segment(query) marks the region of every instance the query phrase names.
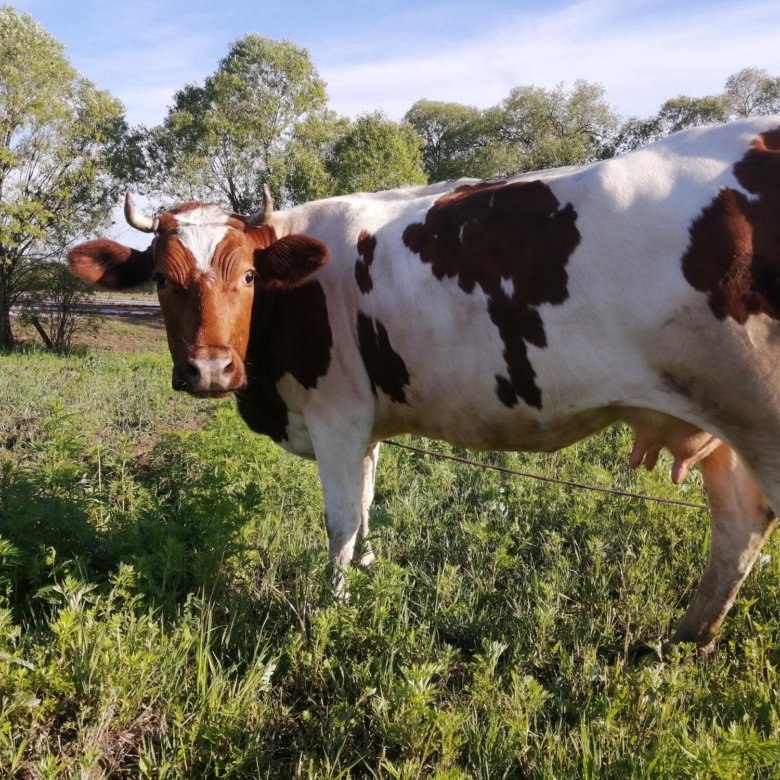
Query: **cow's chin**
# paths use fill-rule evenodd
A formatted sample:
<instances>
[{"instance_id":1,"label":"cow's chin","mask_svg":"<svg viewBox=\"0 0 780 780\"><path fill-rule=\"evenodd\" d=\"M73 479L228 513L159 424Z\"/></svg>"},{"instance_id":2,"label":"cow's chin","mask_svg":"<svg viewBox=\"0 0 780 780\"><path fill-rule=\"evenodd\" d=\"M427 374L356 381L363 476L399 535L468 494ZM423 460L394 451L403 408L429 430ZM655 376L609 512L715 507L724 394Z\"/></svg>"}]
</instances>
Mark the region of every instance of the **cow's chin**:
<instances>
[{"instance_id":1,"label":"cow's chin","mask_svg":"<svg viewBox=\"0 0 780 780\"><path fill-rule=\"evenodd\" d=\"M239 388L228 390L198 390L188 389L187 391L191 396L202 399L225 398L232 396Z\"/></svg>"},{"instance_id":2,"label":"cow's chin","mask_svg":"<svg viewBox=\"0 0 780 780\"><path fill-rule=\"evenodd\" d=\"M218 387L201 388L194 386L185 379L181 379L175 376L172 378L172 390L179 392L184 392L196 398L206 399L221 398L227 398L246 388L246 380L234 386L224 388Z\"/></svg>"}]
</instances>

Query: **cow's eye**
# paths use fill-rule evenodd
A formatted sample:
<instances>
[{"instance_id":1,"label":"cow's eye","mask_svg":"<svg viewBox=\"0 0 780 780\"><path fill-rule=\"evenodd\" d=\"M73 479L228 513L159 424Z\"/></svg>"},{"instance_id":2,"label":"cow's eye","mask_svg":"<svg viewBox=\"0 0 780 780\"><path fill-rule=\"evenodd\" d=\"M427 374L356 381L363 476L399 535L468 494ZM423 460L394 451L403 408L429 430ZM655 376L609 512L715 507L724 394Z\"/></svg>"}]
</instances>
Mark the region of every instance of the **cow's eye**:
<instances>
[{"instance_id":1,"label":"cow's eye","mask_svg":"<svg viewBox=\"0 0 780 780\"><path fill-rule=\"evenodd\" d=\"M154 273L152 278L156 285L156 290L162 290L167 286L168 282L167 278L163 275L158 273Z\"/></svg>"},{"instance_id":2,"label":"cow's eye","mask_svg":"<svg viewBox=\"0 0 780 780\"><path fill-rule=\"evenodd\" d=\"M245 284L249 286L253 285L256 277L256 274L254 270L250 270L245 273L243 279Z\"/></svg>"}]
</instances>

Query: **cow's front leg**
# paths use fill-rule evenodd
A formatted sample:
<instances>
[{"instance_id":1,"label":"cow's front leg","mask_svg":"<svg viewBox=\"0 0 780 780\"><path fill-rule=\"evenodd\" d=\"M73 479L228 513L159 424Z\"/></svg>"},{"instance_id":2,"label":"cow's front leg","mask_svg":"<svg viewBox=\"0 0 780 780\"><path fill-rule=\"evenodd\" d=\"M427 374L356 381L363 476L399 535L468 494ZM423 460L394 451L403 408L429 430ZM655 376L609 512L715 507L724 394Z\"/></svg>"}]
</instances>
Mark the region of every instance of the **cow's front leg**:
<instances>
[{"instance_id":1,"label":"cow's front leg","mask_svg":"<svg viewBox=\"0 0 780 780\"><path fill-rule=\"evenodd\" d=\"M732 606L740 586L750 571L757 556L773 529L776 521L774 513L736 453L723 444L702 461L701 466L711 512L711 537L708 561L699 586L672 639L673 642L688 641L697 643L704 654L712 649L712 643L725 617Z\"/></svg>"},{"instance_id":2,"label":"cow's front leg","mask_svg":"<svg viewBox=\"0 0 780 780\"><path fill-rule=\"evenodd\" d=\"M359 562L363 566L368 566L374 562L375 556L368 538L369 532L369 518L370 508L374 497L376 473L380 447L379 443L369 446L364 457L363 464L363 489L361 509L361 520L358 535L358 541L360 556Z\"/></svg>"},{"instance_id":3,"label":"cow's front leg","mask_svg":"<svg viewBox=\"0 0 780 780\"><path fill-rule=\"evenodd\" d=\"M310 430L324 497L326 526L329 540L329 560L333 570L334 588L338 596L345 596L345 572L352 560L356 545L363 528L365 505L365 533L367 533L367 514L370 502L364 504L366 471L373 475L373 465L366 463L373 448L369 448L367 442L353 431L342 435L332 430Z\"/></svg>"}]
</instances>

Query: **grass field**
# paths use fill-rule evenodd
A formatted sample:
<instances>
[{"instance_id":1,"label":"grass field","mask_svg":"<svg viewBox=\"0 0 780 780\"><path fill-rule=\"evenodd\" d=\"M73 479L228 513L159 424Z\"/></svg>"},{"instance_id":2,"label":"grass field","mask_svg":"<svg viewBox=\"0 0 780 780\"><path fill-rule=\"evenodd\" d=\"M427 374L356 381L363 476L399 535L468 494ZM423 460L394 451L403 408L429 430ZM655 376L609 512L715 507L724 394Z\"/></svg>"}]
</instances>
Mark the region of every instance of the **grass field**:
<instances>
[{"instance_id":1,"label":"grass field","mask_svg":"<svg viewBox=\"0 0 780 780\"><path fill-rule=\"evenodd\" d=\"M0 777L306 778L637 778L780 777L780 588L777 538L744 586L713 657L698 660L690 646L636 664L631 650L642 643L659 647L682 613L703 566L709 529L705 513L573 491L385 448L380 463L371 537L379 560L370 570L352 572L348 604L333 603L326 566L326 540L316 468L247 431L229 401L200 402L169 390L170 362L158 324L117 321L65 359L31 346L0 361ZM629 432L617 427L556 455L482 455L493 463L672 497L703 500L697 473L680 490L669 483L667 460L653 474L628 472Z\"/></svg>"}]
</instances>

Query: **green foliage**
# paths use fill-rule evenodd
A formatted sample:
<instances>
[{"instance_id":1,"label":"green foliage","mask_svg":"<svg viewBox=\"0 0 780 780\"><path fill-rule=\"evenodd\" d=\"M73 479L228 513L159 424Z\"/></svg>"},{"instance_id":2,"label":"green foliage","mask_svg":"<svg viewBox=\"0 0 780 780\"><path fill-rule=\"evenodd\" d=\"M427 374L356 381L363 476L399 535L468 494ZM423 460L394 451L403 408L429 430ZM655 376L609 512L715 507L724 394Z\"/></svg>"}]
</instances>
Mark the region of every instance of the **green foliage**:
<instances>
[{"instance_id":1,"label":"green foliage","mask_svg":"<svg viewBox=\"0 0 780 780\"><path fill-rule=\"evenodd\" d=\"M423 166L430 182L435 182L465 177L488 178L495 175L496 169L491 155L492 149L484 112L476 108L455 103L448 103L426 100L416 101L404 118L425 142L423 150Z\"/></svg>"},{"instance_id":2,"label":"green foliage","mask_svg":"<svg viewBox=\"0 0 780 780\"><path fill-rule=\"evenodd\" d=\"M307 118L304 122L298 124L286 152L284 190L286 199L293 203L299 203L331 196L336 193L336 184L329 170L329 163L333 158L334 145L347 133L351 125L349 119L337 117L334 112L326 111L319 116Z\"/></svg>"},{"instance_id":3,"label":"green foliage","mask_svg":"<svg viewBox=\"0 0 780 780\"><path fill-rule=\"evenodd\" d=\"M729 115L729 102L725 95L715 95L701 98L692 98L681 96L666 101L662 106L658 115L666 133L672 133L689 127L727 122Z\"/></svg>"},{"instance_id":4,"label":"green foliage","mask_svg":"<svg viewBox=\"0 0 780 780\"><path fill-rule=\"evenodd\" d=\"M623 121L611 142L610 156L627 152L658 140L664 135L665 131L661 118L657 115L644 119L633 117Z\"/></svg>"},{"instance_id":5,"label":"green foliage","mask_svg":"<svg viewBox=\"0 0 780 780\"><path fill-rule=\"evenodd\" d=\"M0 393L0 776L489 778L496 777L645 777L676 778L776 776L779 757L780 615L774 594L780 569L776 540L742 590L714 656L700 660L686 647L639 665L631 660L636 645L659 646L683 610L706 554L706 517L697 511L621 500L477 470L385 446L380 463L371 534L379 559L372 569L351 571L349 603L335 603L330 593L321 497L314 464L295 458L247 430L228 401L199 402L168 390L168 355L77 353L65 358L34 350L5 358ZM701 499L700 479L693 473L681 489L669 484L667 459L652 473L628 471L629 433L617 427L559 453L543 455L500 453L483 456L488 462L656 494ZM464 454L456 448L424 441L430 448Z\"/></svg>"},{"instance_id":6,"label":"green foliage","mask_svg":"<svg viewBox=\"0 0 780 780\"><path fill-rule=\"evenodd\" d=\"M411 126L390 121L380 112L359 116L335 143L331 159L326 162L326 168L334 183L334 194L345 194L358 191L371 192L407 185L427 183L421 153L422 141Z\"/></svg>"},{"instance_id":7,"label":"green foliage","mask_svg":"<svg viewBox=\"0 0 780 780\"><path fill-rule=\"evenodd\" d=\"M612 145L613 154L636 148L666 135L691 127L721 123L744 117L780 112L780 77L772 77L767 71L756 68L745 68L727 77L723 93L702 97L679 96L665 101L656 115L643 120L632 118L624 122Z\"/></svg>"},{"instance_id":8,"label":"green foliage","mask_svg":"<svg viewBox=\"0 0 780 780\"><path fill-rule=\"evenodd\" d=\"M224 203L237 212L248 213L260 206L258 199L266 182L278 197L297 160L292 151L300 146L310 148L305 139L316 132L310 125L327 121L325 85L311 62L307 51L288 41L277 41L250 33L235 42L214 73L201 85L188 85L174 95L174 103L163 125L152 132L153 156L160 160L157 185L164 195L176 200L195 199Z\"/></svg>"},{"instance_id":9,"label":"green foliage","mask_svg":"<svg viewBox=\"0 0 780 780\"><path fill-rule=\"evenodd\" d=\"M44 331L41 335L44 340L48 339L47 346L60 354L70 354L76 334L82 332L95 332L98 328L98 318L82 308L94 294L95 290L87 286L71 273L67 265L60 262L42 264L39 269L34 289L28 291L19 315L20 322L30 323Z\"/></svg>"},{"instance_id":10,"label":"green foliage","mask_svg":"<svg viewBox=\"0 0 780 780\"><path fill-rule=\"evenodd\" d=\"M490 120L494 126L496 135L504 145L504 172L508 173L583 163L608 156L610 139L618 127L618 118L604 100L604 89L599 85L577 79L569 92L561 84L552 90L527 86L514 87L499 108L490 111Z\"/></svg>"},{"instance_id":11,"label":"green foliage","mask_svg":"<svg viewBox=\"0 0 780 780\"><path fill-rule=\"evenodd\" d=\"M758 68L746 68L728 77L722 93L703 97L678 96L664 102L657 114L644 118L633 117L623 120L605 103L603 87L579 79L569 91L562 84L552 90L528 86L516 86L500 105L484 110L458 104L421 100L414 104L405 117L425 141L423 152L425 170L431 181L457 178L463 176L486 177L587 162L626 152L688 127L725 122L739 117L780 112L780 79Z\"/></svg>"},{"instance_id":12,"label":"green foliage","mask_svg":"<svg viewBox=\"0 0 780 780\"><path fill-rule=\"evenodd\" d=\"M723 96L728 103L733 116L738 117L772 114L780 112L780 77L774 77L765 70L753 67L743 69L736 73L729 76L725 83L725 92Z\"/></svg>"},{"instance_id":13,"label":"green foliage","mask_svg":"<svg viewBox=\"0 0 780 780\"><path fill-rule=\"evenodd\" d=\"M6 6L0 7L0 348L12 345L9 310L29 287L37 262L60 252L67 241L106 225L116 192L110 157L121 146L126 129L121 104L78 75L65 58L62 46L37 25L31 17Z\"/></svg>"},{"instance_id":14,"label":"green foliage","mask_svg":"<svg viewBox=\"0 0 780 780\"><path fill-rule=\"evenodd\" d=\"M587 162L613 154L619 119L604 101L604 91L601 86L580 80L568 92L562 84L552 90L527 86L516 86L501 104L483 111L462 105L424 100L416 102L405 117L425 141L424 154L425 169L432 181L465 176L488 177Z\"/></svg>"}]
</instances>

